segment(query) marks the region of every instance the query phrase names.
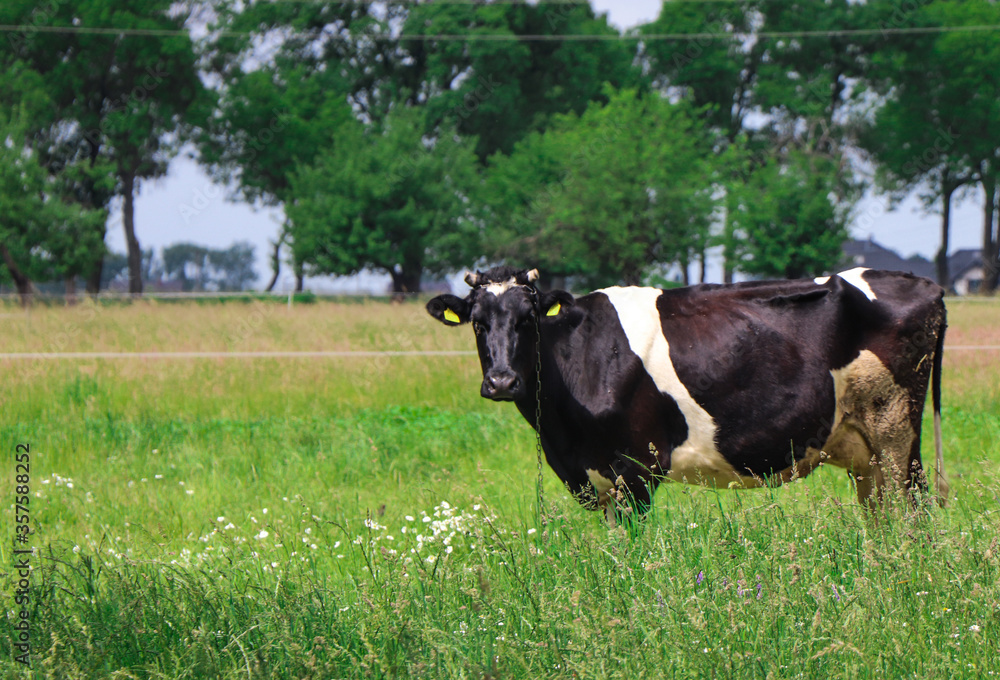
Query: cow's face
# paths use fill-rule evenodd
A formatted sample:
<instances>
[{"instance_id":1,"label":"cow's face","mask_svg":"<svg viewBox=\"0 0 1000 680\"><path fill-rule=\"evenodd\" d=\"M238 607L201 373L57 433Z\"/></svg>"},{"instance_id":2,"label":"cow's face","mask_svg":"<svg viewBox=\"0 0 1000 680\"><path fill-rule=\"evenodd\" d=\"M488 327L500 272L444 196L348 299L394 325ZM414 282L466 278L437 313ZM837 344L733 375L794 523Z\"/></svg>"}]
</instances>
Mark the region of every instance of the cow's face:
<instances>
[{"instance_id":1,"label":"cow's face","mask_svg":"<svg viewBox=\"0 0 1000 680\"><path fill-rule=\"evenodd\" d=\"M537 363L537 346L539 335L538 319L541 309L553 316L559 312L562 304L571 303L572 297L561 291L544 294L539 293L532 283L537 276L537 271L517 272L501 280L489 276L498 270L492 270L483 274L470 274L465 279L474 289L465 299L450 295L440 295L427 304L428 313L448 325L457 325L471 320L476 338L483 373L481 396L496 400L514 400L525 396L534 379Z\"/></svg>"}]
</instances>

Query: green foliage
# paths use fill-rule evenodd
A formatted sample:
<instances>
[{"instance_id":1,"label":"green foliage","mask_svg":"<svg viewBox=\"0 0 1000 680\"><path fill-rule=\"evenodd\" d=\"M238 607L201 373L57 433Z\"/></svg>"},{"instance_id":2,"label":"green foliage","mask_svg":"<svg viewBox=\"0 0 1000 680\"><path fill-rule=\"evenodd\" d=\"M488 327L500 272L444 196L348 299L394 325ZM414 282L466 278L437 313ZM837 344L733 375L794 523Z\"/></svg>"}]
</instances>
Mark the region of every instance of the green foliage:
<instances>
[{"instance_id":1,"label":"green foliage","mask_svg":"<svg viewBox=\"0 0 1000 680\"><path fill-rule=\"evenodd\" d=\"M132 201L139 180L163 175L170 158L176 154L185 138L189 117L198 111L204 120L213 100L200 79L193 41L185 32L155 36L55 32L28 30L10 34L1 57L21 61L37 73L53 106L34 124L32 146L46 153L43 162L57 172L64 166L104 166L103 176L118 179L110 192L99 174L79 173L74 184L80 204L89 209L105 209L115 193L123 198L123 218L129 255L131 290L141 291L141 252L134 228ZM40 11L37 3L15 0L0 10L0 18L6 24L46 27L87 26L107 28L177 31L184 28L188 15L171 0L87 0L71 3L53 3ZM102 251L90 268L98 277ZM103 242L103 223L95 230Z\"/></svg>"},{"instance_id":2,"label":"green foliage","mask_svg":"<svg viewBox=\"0 0 1000 680\"><path fill-rule=\"evenodd\" d=\"M674 104L655 94L640 96L635 90L609 91L607 105L592 104L582 116L564 115L546 133L535 133L517 145L512 155L492 157L485 199L494 227L487 231L487 251L513 262L540 267L547 275L575 275L593 286L625 282L639 283L656 264L680 262L685 265L706 243L715 208L709 138L700 127L690 106L683 103Z\"/></svg>"},{"instance_id":3,"label":"green foliage","mask_svg":"<svg viewBox=\"0 0 1000 680\"><path fill-rule=\"evenodd\" d=\"M945 188L958 186L972 179L979 159L992 156L991 135L984 133L997 123L996 107L987 82L969 75L987 63L1000 51L1000 40L990 33L935 34L895 38L876 60L872 85L887 97L875 113L874 124L861 139L862 144L878 163L881 187L899 196L924 181L932 187L926 202L935 204ZM906 26L977 24L995 20L995 4L972 1L957 3L931 3L905 15Z\"/></svg>"},{"instance_id":4,"label":"green foliage","mask_svg":"<svg viewBox=\"0 0 1000 680\"><path fill-rule=\"evenodd\" d=\"M273 67L247 72L235 69L223 90L215 114L206 124L200 143L201 160L219 182L236 182L240 196L245 200L274 205L288 201L291 176L297 166L310 166L342 128L356 123L339 78L326 72L311 72L303 65L289 65L287 70L279 71Z\"/></svg>"},{"instance_id":5,"label":"green foliage","mask_svg":"<svg viewBox=\"0 0 1000 680\"><path fill-rule=\"evenodd\" d=\"M469 143L445 129L434 139L425 138L418 111L401 107L387 117L382 126L366 128L359 123L341 128L314 166L301 168L291 181L296 201L286 207L296 257L316 273L351 274L367 267L392 273L396 292L417 292L422 270L440 271L469 260L468 247L474 226L470 219L467 196L477 181L477 164Z\"/></svg>"},{"instance_id":6,"label":"green foliage","mask_svg":"<svg viewBox=\"0 0 1000 680\"><path fill-rule=\"evenodd\" d=\"M861 136L860 144L877 163L879 186L897 200L919 186L926 207L942 213L942 242L938 257L938 280L948 285L947 257L952 198L961 187L979 181L986 191L983 258L988 261L994 248L995 198L1000 140L995 132L1000 124L1000 85L992 78L984 78L1000 56L1000 38L993 32L979 31L897 36L875 56L871 87L884 97L884 104L876 109L873 125ZM896 25L906 27L985 25L1000 22L1000 10L995 3L982 0L964 0L960 2L930 2L897 14ZM889 2L877 2L872 9L887 13L896 6ZM987 277L987 291L994 283Z\"/></svg>"},{"instance_id":7,"label":"green foliage","mask_svg":"<svg viewBox=\"0 0 1000 680\"><path fill-rule=\"evenodd\" d=\"M475 40L468 43L433 40L401 40L401 44L412 61L412 79L420 79L412 94L425 96L429 130L442 122L454 125L460 134L477 139L476 152L481 161L498 152L508 154L527 133L547 128L557 114L572 112L581 115L591 101L607 102L606 82L617 88L637 86L641 77L634 65L631 44L616 40L570 41L518 40ZM533 5L522 1L485 4L432 3L412 5L403 28L403 34L532 36L585 35L609 37L618 33L603 16L596 16L589 3L543 2Z\"/></svg>"},{"instance_id":8,"label":"green foliage","mask_svg":"<svg viewBox=\"0 0 1000 680\"><path fill-rule=\"evenodd\" d=\"M736 209L732 217L734 232L731 248L738 258L737 269L756 276L775 278L801 278L834 270L839 266L842 255L842 244L848 238L847 223L852 202L844 193L845 188L836 162L821 155L794 152L782 159L775 159L753 170L746 182L736 190Z\"/></svg>"},{"instance_id":9,"label":"green foliage","mask_svg":"<svg viewBox=\"0 0 1000 680\"><path fill-rule=\"evenodd\" d=\"M86 210L65 200L57 181L49 176L39 161L38 155L24 145L29 129L25 109L15 110L13 117L0 110L0 247L3 251L4 272L14 279L22 290L23 280L36 281L62 280L80 274L93 260L104 253L104 243L96 237L98 228L107 218L105 210Z\"/></svg>"},{"instance_id":10,"label":"green foliage","mask_svg":"<svg viewBox=\"0 0 1000 680\"><path fill-rule=\"evenodd\" d=\"M643 44L642 58L647 64L656 85L663 89L680 89L699 109L705 112L708 123L723 132L727 138L734 139L743 128L744 119L750 110L763 54L763 45L760 41L749 45L746 41L707 38L702 40L651 40ZM745 0L733 3L687 2L664 2L656 20L640 27L639 34L700 34L751 33L758 17L756 0Z\"/></svg>"},{"instance_id":11,"label":"green foliage","mask_svg":"<svg viewBox=\"0 0 1000 680\"><path fill-rule=\"evenodd\" d=\"M882 47L882 37L830 35L794 39L770 38L762 41L763 55L752 95L755 105L773 116L770 125L785 133L803 138L828 150L832 146L850 142L848 117L840 114L853 104L851 88L867 70L870 51ZM860 3L847 0L802 0L792 3L782 0L760 0L748 6L756 6L764 18L760 32L844 31L872 26L870 3Z\"/></svg>"}]
</instances>

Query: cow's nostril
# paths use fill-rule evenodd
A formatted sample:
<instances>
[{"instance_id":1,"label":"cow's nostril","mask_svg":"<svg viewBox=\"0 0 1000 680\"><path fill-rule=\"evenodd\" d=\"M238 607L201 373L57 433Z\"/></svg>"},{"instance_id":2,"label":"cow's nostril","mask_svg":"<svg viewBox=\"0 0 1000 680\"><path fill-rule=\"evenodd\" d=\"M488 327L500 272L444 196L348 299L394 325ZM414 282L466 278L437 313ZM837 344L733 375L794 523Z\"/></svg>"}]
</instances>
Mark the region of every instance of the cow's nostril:
<instances>
[{"instance_id":1,"label":"cow's nostril","mask_svg":"<svg viewBox=\"0 0 1000 680\"><path fill-rule=\"evenodd\" d=\"M483 396L487 396L495 399L509 399L515 397L520 387L520 378L514 373L506 374L500 373L487 376L484 381Z\"/></svg>"}]
</instances>

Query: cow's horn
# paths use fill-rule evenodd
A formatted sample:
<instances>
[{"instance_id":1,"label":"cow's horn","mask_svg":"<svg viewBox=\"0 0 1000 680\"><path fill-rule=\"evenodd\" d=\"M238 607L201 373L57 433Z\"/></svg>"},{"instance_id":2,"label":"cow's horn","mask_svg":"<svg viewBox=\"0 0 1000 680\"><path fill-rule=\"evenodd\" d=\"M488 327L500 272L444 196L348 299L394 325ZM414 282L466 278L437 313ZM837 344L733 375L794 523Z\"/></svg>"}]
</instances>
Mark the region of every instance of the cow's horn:
<instances>
[{"instance_id":1,"label":"cow's horn","mask_svg":"<svg viewBox=\"0 0 1000 680\"><path fill-rule=\"evenodd\" d=\"M479 274L475 272L468 271L464 278L465 282L471 287L475 287L479 280Z\"/></svg>"},{"instance_id":2,"label":"cow's horn","mask_svg":"<svg viewBox=\"0 0 1000 680\"><path fill-rule=\"evenodd\" d=\"M528 283L533 282L539 278L539 273L537 269L532 269L527 272L526 276Z\"/></svg>"}]
</instances>

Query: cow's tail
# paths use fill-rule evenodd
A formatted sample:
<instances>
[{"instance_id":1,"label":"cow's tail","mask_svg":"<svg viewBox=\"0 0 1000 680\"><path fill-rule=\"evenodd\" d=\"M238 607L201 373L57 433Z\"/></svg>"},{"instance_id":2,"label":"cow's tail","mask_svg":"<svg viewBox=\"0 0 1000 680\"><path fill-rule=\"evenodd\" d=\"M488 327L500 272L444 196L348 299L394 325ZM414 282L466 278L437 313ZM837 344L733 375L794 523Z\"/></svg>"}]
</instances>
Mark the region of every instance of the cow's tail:
<instances>
[{"instance_id":1,"label":"cow's tail","mask_svg":"<svg viewBox=\"0 0 1000 680\"><path fill-rule=\"evenodd\" d=\"M932 393L936 466L935 489L939 502L943 507L946 503L949 487L943 472L943 459L941 421L941 378L945 332L947 327L946 317L943 309L943 314L940 326L932 364Z\"/></svg>"}]
</instances>

